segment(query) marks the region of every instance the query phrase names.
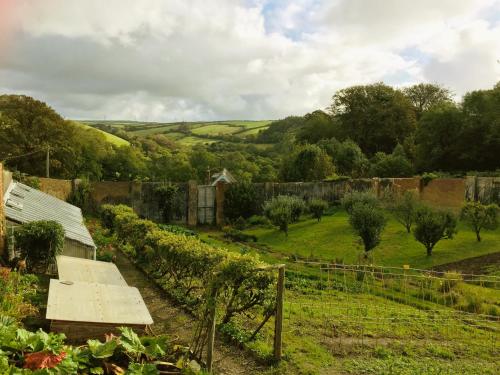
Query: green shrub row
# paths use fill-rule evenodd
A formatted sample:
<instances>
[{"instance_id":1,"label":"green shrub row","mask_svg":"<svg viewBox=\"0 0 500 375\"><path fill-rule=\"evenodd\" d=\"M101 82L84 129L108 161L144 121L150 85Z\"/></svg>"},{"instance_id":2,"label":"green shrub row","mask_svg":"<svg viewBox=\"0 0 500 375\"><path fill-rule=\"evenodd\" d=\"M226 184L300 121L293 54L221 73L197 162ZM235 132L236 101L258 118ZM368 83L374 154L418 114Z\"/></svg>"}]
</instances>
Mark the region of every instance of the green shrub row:
<instances>
[{"instance_id":1,"label":"green shrub row","mask_svg":"<svg viewBox=\"0 0 500 375\"><path fill-rule=\"evenodd\" d=\"M153 222L139 218L130 207L122 206L103 205L101 211L102 222L105 227L114 232L123 246L124 251L167 291L177 299L195 308L201 306L215 290L223 323L227 323L236 315L244 313L253 308L267 309L274 301L275 273L265 271L266 264L260 261L256 256L234 253L222 248L216 248L201 241L195 237L170 232Z\"/></svg>"}]
</instances>

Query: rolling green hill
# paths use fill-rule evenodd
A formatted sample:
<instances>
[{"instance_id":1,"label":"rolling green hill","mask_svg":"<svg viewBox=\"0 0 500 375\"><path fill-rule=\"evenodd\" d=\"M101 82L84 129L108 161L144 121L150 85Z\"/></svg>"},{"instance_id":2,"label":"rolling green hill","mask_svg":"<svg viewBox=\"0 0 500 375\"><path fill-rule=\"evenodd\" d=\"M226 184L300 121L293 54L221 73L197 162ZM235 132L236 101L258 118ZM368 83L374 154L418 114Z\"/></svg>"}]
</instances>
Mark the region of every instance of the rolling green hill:
<instances>
[{"instance_id":1,"label":"rolling green hill","mask_svg":"<svg viewBox=\"0 0 500 375\"><path fill-rule=\"evenodd\" d=\"M228 137L236 137L240 139L244 139L251 135L256 135L260 131L268 128L272 121L270 120L253 121L241 120L232 120L228 121L192 122L159 123L155 122L123 121L81 121L82 123L95 128L102 126L114 128L124 131L134 136L145 136L157 134L163 134L182 144L190 146L201 143L207 144L215 142L219 140L228 140Z\"/></svg>"},{"instance_id":2,"label":"rolling green hill","mask_svg":"<svg viewBox=\"0 0 500 375\"><path fill-rule=\"evenodd\" d=\"M99 129L95 128L88 124L82 122L76 121L72 121L75 125L90 129L91 129L104 135L107 141L117 146L129 146L130 144L128 141L117 136L106 132Z\"/></svg>"}]
</instances>

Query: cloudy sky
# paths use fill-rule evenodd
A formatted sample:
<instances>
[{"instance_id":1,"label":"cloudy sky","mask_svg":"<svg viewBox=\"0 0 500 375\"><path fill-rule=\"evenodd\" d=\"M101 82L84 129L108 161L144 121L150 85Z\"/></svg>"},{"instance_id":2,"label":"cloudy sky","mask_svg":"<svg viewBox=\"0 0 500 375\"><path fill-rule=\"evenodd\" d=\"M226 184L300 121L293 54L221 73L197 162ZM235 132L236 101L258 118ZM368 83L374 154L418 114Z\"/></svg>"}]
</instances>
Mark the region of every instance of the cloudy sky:
<instances>
[{"instance_id":1,"label":"cloudy sky","mask_svg":"<svg viewBox=\"0 0 500 375\"><path fill-rule=\"evenodd\" d=\"M458 99L465 91L492 87L500 78L500 0L213 0L0 0L0 93L23 93L44 100L66 117L82 119L121 119L153 121L236 119L274 119L326 107L335 91L346 86L382 81L398 86L421 82L438 82L454 91Z\"/></svg>"}]
</instances>

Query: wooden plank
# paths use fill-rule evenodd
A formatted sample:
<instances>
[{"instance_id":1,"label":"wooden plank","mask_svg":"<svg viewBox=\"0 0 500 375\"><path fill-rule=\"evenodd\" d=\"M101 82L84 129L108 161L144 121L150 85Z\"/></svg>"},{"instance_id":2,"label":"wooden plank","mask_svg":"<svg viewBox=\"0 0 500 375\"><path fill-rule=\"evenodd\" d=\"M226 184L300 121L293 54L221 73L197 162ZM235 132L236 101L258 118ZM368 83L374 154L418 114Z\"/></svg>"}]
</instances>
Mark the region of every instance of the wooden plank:
<instances>
[{"instance_id":1,"label":"wooden plank","mask_svg":"<svg viewBox=\"0 0 500 375\"><path fill-rule=\"evenodd\" d=\"M105 340L105 335L111 333L117 335L119 334L118 325L114 324L91 323L83 322L76 322L60 321L52 320L50 326L50 332L64 333L69 341L73 343L81 343L85 342L89 339L99 339L103 341ZM138 335L146 335L146 325L134 325L120 324L119 327L124 326L132 328Z\"/></svg>"},{"instance_id":2,"label":"wooden plank","mask_svg":"<svg viewBox=\"0 0 500 375\"><path fill-rule=\"evenodd\" d=\"M57 256L57 265L59 277L60 280L67 280L75 282L81 282L96 283L123 286L128 286L115 264L108 262L97 261L67 256Z\"/></svg>"},{"instance_id":3,"label":"wooden plank","mask_svg":"<svg viewBox=\"0 0 500 375\"><path fill-rule=\"evenodd\" d=\"M69 284L64 281L51 279L50 283L48 300L46 318L50 320L103 323L149 325L153 323L151 316L137 288L95 283L73 282Z\"/></svg>"}]
</instances>

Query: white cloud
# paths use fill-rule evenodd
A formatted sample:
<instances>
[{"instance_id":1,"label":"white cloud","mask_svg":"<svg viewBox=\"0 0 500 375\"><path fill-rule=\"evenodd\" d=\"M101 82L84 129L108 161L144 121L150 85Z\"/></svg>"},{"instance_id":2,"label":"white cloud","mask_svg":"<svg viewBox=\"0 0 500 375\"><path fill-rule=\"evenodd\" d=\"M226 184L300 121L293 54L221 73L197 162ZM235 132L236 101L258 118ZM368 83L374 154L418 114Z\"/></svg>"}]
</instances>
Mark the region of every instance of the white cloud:
<instances>
[{"instance_id":1,"label":"white cloud","mask_svg":"<svg viewBox=\"0 0 500 375\"><path fill-rule=\"evenodd\" d=\"M424 80L442 82L459 93L475 88L492 86L500 77L494 54L500 52L498 20L491 19L491 9L499 9L500 1L443 0L439 2L398 0L371 1L361 0L238 1L230 0L142 0L18 0L9 14L10 43L8 49L0 52L0 91L30 94L47 101L66 116L81 118L123 118L164 121L172 120L276 118L326 107L334 91L346 86L384 80L399 85Z\"/></svg>"}]
</instances>

